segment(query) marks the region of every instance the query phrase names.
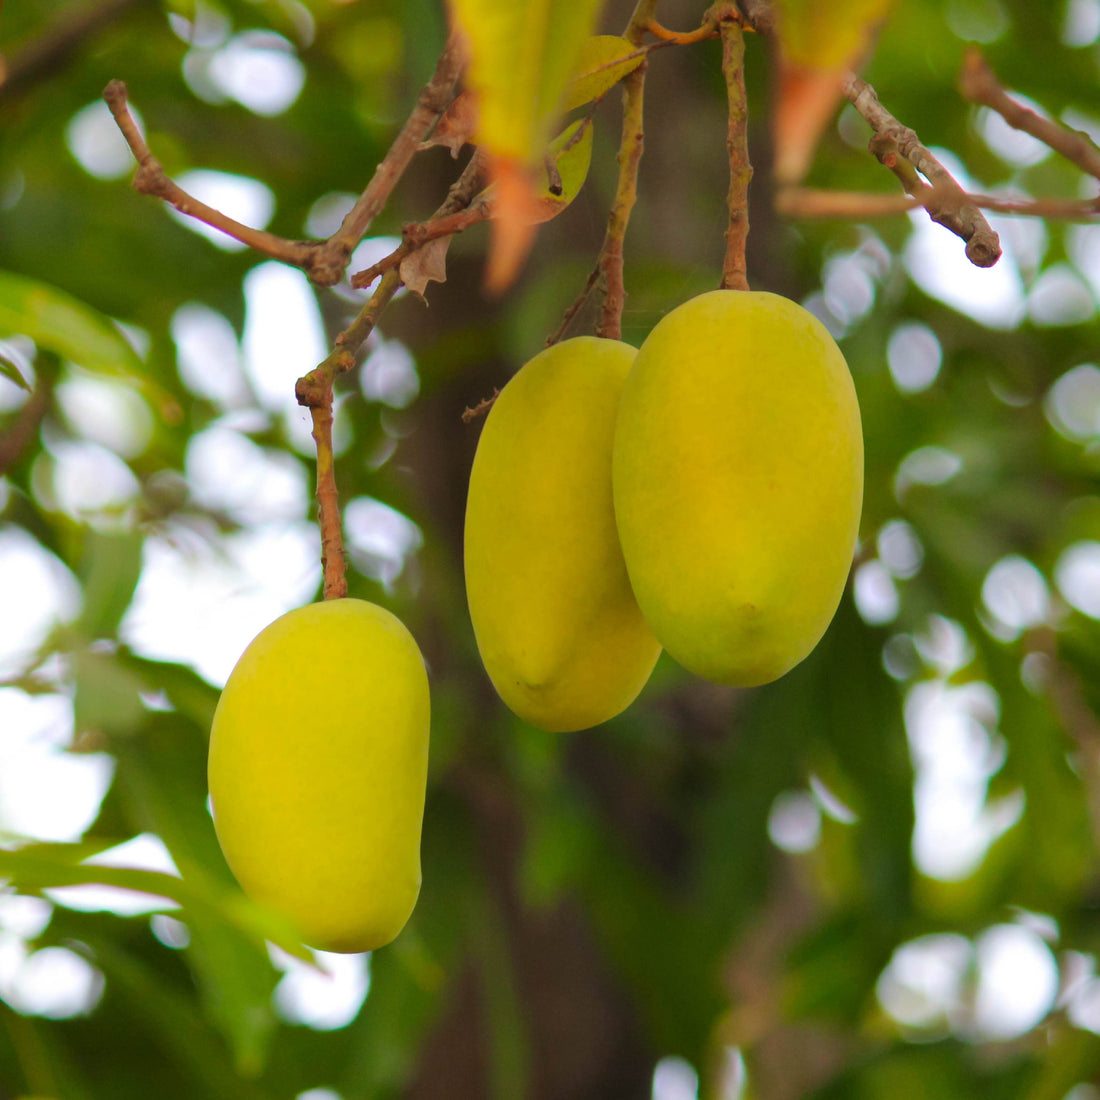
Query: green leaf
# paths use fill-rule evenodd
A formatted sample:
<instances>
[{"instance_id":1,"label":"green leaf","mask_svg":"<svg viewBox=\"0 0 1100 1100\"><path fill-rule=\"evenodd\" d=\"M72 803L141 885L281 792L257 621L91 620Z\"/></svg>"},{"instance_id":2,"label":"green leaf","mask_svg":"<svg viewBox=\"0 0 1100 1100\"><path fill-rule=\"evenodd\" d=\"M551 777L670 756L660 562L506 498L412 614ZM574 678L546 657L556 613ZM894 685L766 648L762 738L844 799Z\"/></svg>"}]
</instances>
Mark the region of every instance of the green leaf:
<instances>
[{"instance_id":1,"label":"green leaf","mask_svg":"<svg viewBox=\"0 0 1100 1100\"><path fill-rule=\"evenodd\" d=\"M578 71L584 45L590 35L601 4L600 0L521 0L503 4L495 0L454 0L451 10L466 40L469 57L467 84L477 97L479 114L477 138L493 155L528 165L535 162L547 144L554 119L560 111L563 97L572 75Z\"/></svg>"},{"instance_id":2,"label":"green leaf","mask_svg":"<svg viewBox=\"0 0 1100 1100\"><path fill-rule=\"evenodd\" d=\"M600 35L587 38L581 48L578 66L566 90L562 109L567 112L590 102L601 96L641 64L646 55L645 49L636 46L620 36L610 35Z\"/></svg>"},{"instance_id":3,"label":"green leaf","mask_svg":"<svg viewBox=\"0 0 1100 1100\"><path fill-rule=\"evenodd\" d=\"M85 936L95 962L105 971L109 982L116 983L134 1004L140 1007L140 1023L163 1048L166 1053L203 1085L202 1095L240 1100L271 1100L270 1094L240 1077L227 1062L220 1044L216 1042L209 1028L195 1011L192 1002L174 990L155 972L135 956L105 937Z\"/></svg>"},{"instance_id":4,"label":"green leaf","mask_svg":"<svg viewBox=\"0 0 1100 1100\"><path fill-rule=\"evenodd\" d=\"M102 840L91 846L80 844L30 844L14 850L0 849L0 877L6 878L17 891L36 893L49 888L91 884L106 885L167 898L179 904L184 920L192 912L208 919L215 919L233 926L255 941L270 940L297 958L312 963L312 956L285 918L252 902L242 893L220 886L198 867L181 868L183 878L163 872L88 864L81 861L104 847Z\"/></svg>"},{"instance_id":5,"label":"green leaf","mask_svg":"<svg viewBox=\"0 0 1100 1100\"><path fill-rule=\"evenodd\" d=\"M554 197L564 205L568 205L579 192L586 179L590 164L593 139L593 127L582 120L569 125L550 145L550 153L560 178L561 192Z\"/></svg>"},{"instance_id":6,"label":"green leaf","mask_svg":"<svg viewBox=\"0 0 1100 1100\"><path fill-rule=\"evenodd\" d=\"M46 348L94 373L131 376L142 374L142 365L131 346L107 317L57 287L26 276L0 271L0 335L22 335L32 338L40 348Z\"/></svg>"},{"instance_id":7,"label":"green leaf","mask_svg":"<svg viewBox=\"0 0 1100 1100\"><path fill-rule=\"evenodd\" d=\"M178 867L200 867L211 882L234 897L239 895L219 849L210 816L202 809L206 794L206 727L179 713L158 713L141 736L114 743L118 763L115 786L130 829L153 832L163 839ZM206 1014L230 1044L239 1073L256 1076L265 1065L275 1024L270 1001L278 977L261 938L220 915L192 907L187 918L192 940L186 953ZM134 663L143 673L157 676L156 683L164 685L159 673L171 667L148 662Z\"/></svg>"},{"instance_id":8,"label":"green leaf","mask_svg":"<svg viewBox=\"0 0 1100 1100\"><path fill-rule=\"evenodd\" d=\"M31 388L23 376L16 364L4 356L0 354L0 376L6 377L22 389L26 391L30 392Z\"/></svg>"},{"instance_id":9,"label":"green leaf","mask_svg":"<svg viewBox=\"0 0 1100 1100\"><path fill-rule=\"evenodd\" d=\"M579 120L568 127L554 140L550 147L548 161L554 163L556 176L552 181L548 167L544 169L541 183L537 193L537 207L542 221L548 220L562 211L573 201L586 180L591 158L593 135L593 127L585 120Z\"/></svg>"},{"instance_id":10,"label":"green leaf","mask_svg":"<svg viewBox=\"0 0 1100 1100\"><path fill-rule=\"evenodd\" d=\"M146 686L134 672L120 663L114 654L85 649L78 652L74 659L75 671L74 721L77 734L96 732L118 735L128 734L136 730L145 720L147 712L138 695Z\"/></svg>"},{"instance_id":11,"label":"green leaf","mask_svg":"<svg viewBox=\"0 0 1100 1100\"><path fill-rule=\"evenodd\" d=\"M141 572L143 538L139 533L107 534L89 530L87 537L81 571L83 586L83 607L76 627L88 639L115 637L122 617L130 603Z\"/></svg>"},{"instance_id":12,"label":"green leaf","mask_svg":"<svg viewBox=\"0 0 1100 1100\"><path fill-rule=\"evenodd\" d=\"M271 1000L272 994L280 976L271 962L265 946L232 925L192 913L189 922L191 938L186 954L194 970L205 1012L227 1039L233 1052L236 1068L243 1076L254 1077L263 1071L276 1026Z\"/></svg>"}]
</instances>

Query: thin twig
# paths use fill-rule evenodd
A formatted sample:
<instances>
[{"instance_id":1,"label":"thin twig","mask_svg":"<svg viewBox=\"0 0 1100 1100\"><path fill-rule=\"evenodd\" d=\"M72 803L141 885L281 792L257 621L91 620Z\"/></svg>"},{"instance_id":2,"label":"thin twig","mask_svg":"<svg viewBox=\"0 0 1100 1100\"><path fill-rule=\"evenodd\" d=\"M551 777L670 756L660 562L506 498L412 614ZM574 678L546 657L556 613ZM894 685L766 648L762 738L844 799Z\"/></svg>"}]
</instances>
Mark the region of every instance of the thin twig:
<instances>
[{"instance_id":1,"label":"thin twig","mask_svg":"<svg viewBox=\"0 0 1100 1100\"><path fill-rule=\"evenodd\" d=\"M403 261L429 241L457 232L491 215L490 203L486 202L478 208L477 215L457 229L452 228L454 216L469 208L473 199L485 182L487 167L487 156L480 147L473 155L463 171L450 189L444 201L426 223L409 223L404 227L402 243L389 254L368 268L353 274L350 281L353 287L361 288L370 286L378 276L393 268L399 268ZM445 231L438 231L441 224L445 227Z\"/></svg>"},{"instance_id":2,"label":"thin twig","mask_svg":"<svg viewBox=\"0 0 1100 1100\"><path fill-rule=\"evenodd\" d=\"M623 244L630 214L637 198L637 177L644 146L643 111L644 85L647 62L643 62L623 79L623 119L621 140L618 154L619 174L617 186L597 264L603 291L603 299L596 327L597 336L621 339L621 319L626 297L623 279ZM648 24L654 20L658 0L638 0L623 36L634 45L640 45L645 35Z\"/></svg>"},{"instance_id":3,"label":"thin twig","mask_svg":"<svg viewBox=\"0 0 1100 1100\"><path fill-rule=\"evenodd\" d=\"M862 219L895 216L924 206L926 202L938 200L942 194L936 187L921 197L897 194L835 191L785 186L776 193L775 202L776 211L787 217L801 219ZM966 199L976 207L1001 214L1086 222L1100 218L1100 198L1083 200L1056 198L1014 199L967 192Z\"/></svg>"},{"instance_id":4,"label":"thin twig","mask_svg":"<svg viewBox=\"0 0 1100 1100\"><path fill-rule=\"evenodd\" d=\"M602 269L597 265L590 274L581 292L566 311L557 330L546 339L545 346L549 347L561 340L572 321L584 304L598 280Z\"/></svg>"},{"instance_id":5,"label":"thin twig","mask_svg":"<svg viewBox=\"0 0 1100 1100\"><path fill-rule=\"evenodd\" d=\"M9 98L22 93L39 81L62 69L80 51L87 48L97 33L130 9L149 0L97 0L92 3L74 4L63 9L43 32L6 59L0 56L0 98Z\"/></svg>"},{"instance_id":6,"label":"thin twig","mask_svg":"<svg viewBox=\"0 0 1100 1100\"><path fill-rule=\"evenodd\" d=\"M1053 706L1054 712L1066 732L1075 742L1079 756L1082 781L1086 791L1089 811L1095 836L1100 840L1100 772L1096 763L1100 758L1100 721L1087 701L1079 679L1072 667L1062 659L1058 651L1057 635L1049 626L1030 630L1025 637L1028 651L1046 658L1044 686Z\"/></svg>"},{"instance_id":7,"label":"thin twig","mask_svg":"<svg viewBox=\"0 0 1100 1100\"><path fill-rule=\"evenodd\" d=\"M688 45L717 36L719 32L717 22L708 11L699 27L689 32L677 32L665 27L654 18L646 22L644 29L665 43L675 45Z\"/></svg>"},{"instance_id":8,"label":"thin twig","mask_svg":"<svg viewBox=\"0 0 1100 1100\"><path fill-rule=\"evenodd\" d=\"M325 360L296 383L295 392L298 403L310 409L317 452L317 478L318 520L321 533L325 599L343 598L347 591L341 522L335 476L332 440L333 407L333 386L336 375L349 371L354 364L356 353L370 335L380 314L401 284L396 270L387 272L372 296L349 327L339 334L330 353Z\"/></svg>"},{"instance_id":9,"label":"thin twig","mask_svg":"<svg viewBox=\"0 0 1100 1100\"><path fill-rule=\"evenodd\" d=\"M461 70L461 50L453 35L441 54L434 75L420 93L414 109L367 186L338 229L327 241L294 241L243 225L191 196L168 177L159 161L154 157L129 110L127 88L121 80L111 81L102 93L139 165L132 187L140 192L162 198L185 214L194 217L274 259L302 268L318 286L334 285L342 277L350 255L382 208L424 139L450 101Z\"/></svg>"},{"instance_id":10,"label":"thin twig","mask_svg":"<svg viewBox=\"0 0 1100 1100\"><path fill-rule=\"evenodd\" d=\"M878 159L898 176L907 192L919 199L932 219L957 235L966 242L966 256L978 267L991 267L1001 255L999 239L982 214L943 166L920 141L916 133L901 123L882 106L874 89L859 77L850 73L844 88L846 96L860 114L875 130L870 147ZM922 174L931 186L922 183L914 169Z\"/></svg>"},{"instance_id":11,"label":"thin twig","mask_svg":"<svg viewBox=\"0 0 1100 1100\"><path fill-rule=\"evenodd\" d=\"M644 62L623 80L623 120L621 146L618 154L619 176L615 197L609 215L608 224L598 263L604 294L596 334L604 338L621 339L621 324L626 295L623 275L625 235L631 212L636 201L638 171L644 148L643 108L646 67Z\"/></svg>"},{"instance_id":12,"label":"thin twig","mask_svg":"<svg viewBox=\"0 0 1100 1100\"><path fill-rule=\"evenodd\" d=\"M379 275L399 267L403 261L430 241L455 235L474 225L489 219L492 215L492 205L488 199L482 197L465 209L421 223L410 223L403 227L403 239L401 244L392 252L368 268L352 276L351 285L357 288L369 287Z\"/></svg>"},{"instance_id":13,"label":"thin twig","mask_svg":"<svg viewBox=\"0 0 1100 1100\"><path fill-rule=\"evenodd\" d=\"M747 101L744 77L744 38L741 23L730 15L720 21L722 45L722 67L727 87L728 107L727 149L730 177L727 199L729 222L726 232L726 246L720 287L724 289L749 290L745 252L747 236L749 229L748 192L753 173L748 150Z\"/></svg>"},{"instance_id":14,"label":"thin twig","mask_svg":"<svg viewBox=\"0 0 1100 1100\"><path fill-rule=\"evenodd\" d=\"M921 207L921 200L905 194L850 192L826 190L786 186L776 192L774 203L776 211L786 217L798 219L862 219L897 215Z\"/></svg>"},{"instance_id":15,"label":"thin twig","mask_svg":"<svg viewBox=\"0 0 1100 1100\"><path fill-rule=\"evenodd\" d=\"M967 197L974 205L997 213L1074 221L1094 221L1100 214L1100 197L1086 200L1076 200L1057 198L1024 199L1018 200L973 193L969 193Z\"/></svg>"},{"instance_id":16,"label":"thin twig","mask_svg":"<svg viewBox=\"0 0 1100 1100\"><path fill-rule=\"evenodd\" d=\"M467 424L488 412L495 402L501 392L499 388L495 387L491 396L478 402L478 404L472 407L466 407L461 415L462 422Z\"/></svg>"},{"instance_id":17,"label":"thin twig","mask_svg":"<svg viewBox=\"0 0 1100 1100\"><path fill-rule=\"evenodd\" d=\"M426 136L450 102L462 68L462 52L458 36L452 32L440 56L433 77L420 93L415 107L367 186L334 235L320 246L310 277L321 285L334 285L342 276L351 253L362 239L374 218L384 207L391 193Z\"/></svg>"},{"instance_id":18,"label":"thin twig","mask_svg":"<svg viewBox=\"0 0 1100 1100\"><path fill-rule=\"evenodd\" d=\"M738 6L744 18L744 26L746 30L751 30L764 35L773 35L777 32L778 20L774 0L738 0Z\"/></svg>"},{"instance_id":19,"label":"thin twig","mask_svg":"<svg viewBox=\"0 0 1100 1100\"><path fill-rule=\"evenodd\" d=\"M1010 126L1033 136L1094 177L1100 179L1100 150L1087 135L1046 118L1011 99L978 49L970 48L965 52L959 76L959 88L964 97L974 103L986 106L1000 114Z\"/></svg>"},{"instance_id":20,"label":"thin twig","mask_svg":"<svg viewBox=\"0 0 1100 1100\"><path fill-rule=\"evenodd\" d=\"M17 462L33 438L49 407L51 386L44 373L40 372L34 389L19 410L14 421L7 431L0 435L0 476Z\"/></svg>"},{"instance_id":21,"label":"thin twig","mask_svg":"<svg viewBox=\"0 0 1100 1100\"><path fill-rule=\"evenodd\" d=\"M103 96L138 163L138 169L131 186L140 193L159 197L179 210L273 258L298 267L309 268L317 247L314 243L287 240L270 233L243 225L190 195L168 177L159 161L154 157L129 109L127 87L121 80L113 80L104 88Z\"/></svg>"}]
</instances>

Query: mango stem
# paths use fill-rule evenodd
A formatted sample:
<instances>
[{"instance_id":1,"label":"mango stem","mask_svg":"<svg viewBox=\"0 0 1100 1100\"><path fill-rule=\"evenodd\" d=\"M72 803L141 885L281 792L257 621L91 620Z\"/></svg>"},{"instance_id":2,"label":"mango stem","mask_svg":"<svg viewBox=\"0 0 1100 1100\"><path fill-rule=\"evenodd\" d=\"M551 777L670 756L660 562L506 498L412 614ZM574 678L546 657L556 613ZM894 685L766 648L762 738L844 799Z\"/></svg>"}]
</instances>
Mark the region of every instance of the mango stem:
<instances>
[{"instance_id":1,"label":"mango stem","mask_svg":"<svg viewBox=\"0 0 1100 1100\"><path fill-rule=\"evenodd\" d=\"M722 46L722 66L727 88L728 112L727 149L729 158L730 180L727 201L729 224L725 235L726 246L720 287L724 289L749 290L745 250L749 227L748 191L753 172L748 152L747 101L744 78L744 39L742 25L733 14L727 14L719 21Z\"/></svg>"},{"instance_id":2,"label":"mango stem","mask_svg":"<svg viewBox=\"0 0 1100 1100\"><path fill-rule=\"evenodd\" d=\"M323 593L326 600L346 597L347 592L346 569L342 538L342 527L336 483L332 437L333 411L333 389L335 377L354 367L356 353L372 332L378 317L400 286L401 281L397 269L390 269L382 278L374 293L348 328L339 334L329 355L318 366L298 380L294 389L299 405L310 408L317 454L317 480L318 520L322 542Z\"/></svg>"}]
</instances>

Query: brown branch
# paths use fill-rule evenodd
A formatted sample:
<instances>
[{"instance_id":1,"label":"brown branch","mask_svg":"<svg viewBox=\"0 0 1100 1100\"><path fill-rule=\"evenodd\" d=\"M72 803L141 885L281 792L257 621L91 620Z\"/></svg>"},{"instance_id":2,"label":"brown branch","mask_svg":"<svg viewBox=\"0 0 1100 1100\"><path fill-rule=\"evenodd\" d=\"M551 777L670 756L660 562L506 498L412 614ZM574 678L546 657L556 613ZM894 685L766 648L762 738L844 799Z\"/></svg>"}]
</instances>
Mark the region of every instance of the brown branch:
<instances>
[{"instance_id":1,"label":"brown branch","mask_svg":"<svg viewBox=\"0 0 1100 1100\"><path fill-rule=\"evenodd\" d=\"M583 306L599 278L601 273L601 268L598 264L590 274L582 290L571 305L566 311L557 330L546 339L545 346L549 347L561 340L575 316Z\"/></svg>"},{"instance_id":2,"label":"brown branch","mask_svg":"<svg viewBox=\"0 0 1100 1100\"><path fill-rule=\"evenodd\" d=\"M1100 150L1086 134L1061 125L1014 101L1007 93L978 49L970 48L965 52L959 75L959 87L963 96L974 103L988 107L1000 114L1009 125L1036 138L1095 178L1100 179Z\"/></svg>"},{"instance_id":3,"label":"brown branch","mask_svg":"<svg viewBox=\"0 0 1100 1100\"><path fill-rule=\"evenodd\" d=\"M64 8L45 30L8 59L0 56L0 98L9 98L23 93L36 83L61 70L78 52L87 47L96 34L130 9L148 0L99 0L95 3L74 5Z\"/></svg>"},{"instance_id":4,"label":"brown branch","mask_svg":"<svg viewBox=\"0 0 1100 1100\"><path fill-rule=\"evenodd\" d=\"M619 173L617 186L597 264L603 291L603 299L595 333L602 337L621 339L621 319L626 297L623 276L623 245L629 218L637 196L637 175L644 147L643 112L644 86L647 61L643 62L623 79L623 119L621 140L618 155ZM622 37L635 45L640 45L645 35L648 24L654 21L657 0L638 0Z\"/></svg>"},{"instance_id":5,"label":"brown branch","mask_svg":"<svg viewBox=\"0 0 1100 1100\"><path fill-rule=\"evenodd\" d=\"M749 290L745 250L749 227L748 192L753 173L748 151L747 102L744 78L744 38L741 23L728 14L720 23L722 46L722 67L727 87L728 109L727 149L730 177L727 199L729 222L726 232L726 246L720 287L724 289Z\"/></svg>"},{"instance_id":6,"label":"brown branch","mask_svg":"<svg viewBox=\"0 0 1100 1100\"><path fill-rule=\"evenodd\" d=\"M478 402L478 404L472 407L466 407L461 415L462 422L467 424L488 412L495 402L501 392L499 388L495 387L491 396Z\"/></svg>"},{"instance_id":7,"label":"brown branch","mask_svg":"<svg viewBox=\"0 0 1100 1100\"><path fill-rule=\"evenodd\" d=\"M778 21L775 6L773 0L738 0L737 5L742 14L745 29L754 31L764 35L774 35L777 31Z\"/></svg>"},{"instance_id":8,"label":"brown branch","mask_svg":"<svg viewBox=\"0 0 1100 1100\"><path fill-rule=\"evenodd\" d=\"M474 154L459 177L451 187L444 201L427 222L407 224L403 229L403 241L392 252L368 268L353 274L350 281L354 288L367 287L388 270L399 268L402 262L429 241L461 231L476 222L491 216L491 206L487 200L477 206L477 215L457 229L451 228L454 224L454 216L465 210L471 209L472 200L485 182L488 157L480 147Z\"/></svg>"},{"instance_id":9,"label":"brown branch","mask_svg":"<svg viewBox=\"0 0 1100 1100\"><path fill-rule=\"evenodd\" d=\"M35 435L49 407L51 386L41 371L34 389L20 408L10 428L0 436L0 476L17 462Z\"/></svg>"},{"instance_id":10,"label":"brown branch","mask_svg":"<svg viewBox=\"0 0 1100 1100\"><path fill-rule=\"evenodd\" d=\"M403 241L396 249L370 267L352 276L351 285L357 288L369 287L378 276L399 267L404 260L430 241L460 233L472 226L492 217L492 204L483 197L466 209L421 223L409 223L403 229Z\"/></svg>"},{"instance_id":11,"label":"brown branch","mask_svg":"<svg viewBox=\"0 0 1100 1100\"><path fill-rule=\"evenodd\" d=\"M152 154L129 109L126 84L119 80L111 80L102 94L138 163L138 170L131 185L138 192L161 198L183 213L193 217L264 254L286 263L308 269L316 249L315 243L287 240L267 232L246 226L193 197L167 176L161 164Z\"/></svg>"},{"instance_id":12,"label":"brown branch","mask_svg":"<svg viewBox=\"0 0 1100 1100\"><path fill-rule=\"evenodd\" d=\"M663 42L672 45L688 45L718 36L718 21L710 10L704 15L703 21L699 27L689 32L677 32L665 27L655 19L651 19L645 22L643 29L652 34Z\"/></svg>"},{"instance_id":13,"label":"brown branch","mask_svg":"<svg viewBox=\"0 0 1100 1100\"><path fill-rule=\"evenodd\" d=\"M1029 631L1025 639L1029 652L1042 655L1046 660L1045 688L1053 704L1054 711L1063 728L1076 744L1080 759L1082 782L1086 792L1089 812L1096 838L1100 841L1100 771L1096 763L1100 758L1100 722L1084 695L1079 679L1070 665L1062 660L1058 650L1056 632L1049 627L1041 627Z\"/></svg>"},{"instance_id":14,"label":"brown branch","mask_svg":"<svg viewBox=\"0 0 1100 1100\"><path fill-rule=\"evenodd\" d=\"M851 219L872 218L897 215L921 207L921 200L908 195L893 193L844 192L787 186L776 191L774 202L775 210L783 216L798 219Z\"/></svg>"},{"instance_id":15,"label":"brown branch","mask_svg":"<svg viewBox=\"0 0 1100 1100\"><path fill-rule=\"evenodd\" d=\"M318 520L321 533L325 599L343 598L347 592L341 521L335 475L332 436L333 385L336 376L347 371L354 365L356 353L370 335L380 314L401 284L397 271L389 271L372 296L349 327L338 335L332 350L325 360L296 383L295 392L298 404L310 409L317 452L317 478Z\"/></svg>"},{"instance_id":16,"label":"brown branch","mask_svg":"<svg viewBox=\"0 0 1100 1100\"><path fill-rule=\"evenodd\" d=\"M928 199L937 200L941 194L935 187L924 197L894 194L834 191L795 187L783 187L775 195L775 209L784 216L799 219L840 219L849 220L893 216L922 207ZM966 199L976 207L1007 215L1028 216L1074 221L1092 221L1100 216L1100 199L1076 200L1058 198L1012 199L967 192Z\"/></svg>"},{"instance_id":17,"label":"brown branch","mask_svg":"<svg viewBox=\"0 0 1100 1100\"><path fill-rule=\"evenodd\" d=\"M999 239L979 210L945 168L923 145L914 131L902 124L882 106L873 88L853 73L845 82L844 93L859 113L875 130L870 147L875 156L898 176L908 193L919 199L931 218L966 241L966 256L978 267L991 267L1001 255ZM932 186L922 183L915 172L920 172Z\"/></svg>"},{"instance_id":18,"label":"brown branch","mask_svg":"<svg viewBox=\"0 0 1100 1100\"><path fill-rule=\"evenodd\" d=\"M334 285L342 276L351 253L362 239L374 218L384 207L391 193L423 141L452 98L463 64L462 50L457 35L452 33L441 54L432 78L420 93L415 107L367 186L334 235L320 246L310 276L319 285Z\"/></svg>"},{"instance_id":19,"label":"brown branch","mask_svg":"<svg viewBox=\"0 0 1100 1100\"><path fill-rule=\"evenodd\" d=\"M644 62L623 80L623 118L621 144L618 155L619 175L615 197L609 214L608 223L598 262L603 291L603 300L596 330L598 336L621 340L621 320L626 296L623 276L625 235L631 212L636 201L638 171L644 148L643 108L645 75L647 66Z\"/></svg>"},{"instance_id":20,"label":"brown branch","mask_svg":"<svg viewBox=\"0 0 1100 1100\"><path fill-rule=\"evenodd\" d=\"M194 198L170 179L149 148L129 110L125 83L113 79L102 93L139 165L132 187L140 192L159 197L185 213L223 232L262 253L280 261L304 269L314 283L323 286L333 285L341 279L351 253L386 201L432 126L449 103L463 63L458 42L453 35L441 54L434 75L418 96L418 102L367 186L338 229L327 241L294 241L243 225Z\"/></svg>"},{"instance_id":21,"label":"brown branch","mask_svg":"<svg viewBox=\"0 0 1100 1100\"><path fill-rule=\"evenodd\" d=\"M1075 200L1056 198L1045 198L1017 200L971 193L967 197L976 206L998 213L1075 221L1093 221L1100 215L1100 197L1087 200Z\"/></svg>"}]
</instances>

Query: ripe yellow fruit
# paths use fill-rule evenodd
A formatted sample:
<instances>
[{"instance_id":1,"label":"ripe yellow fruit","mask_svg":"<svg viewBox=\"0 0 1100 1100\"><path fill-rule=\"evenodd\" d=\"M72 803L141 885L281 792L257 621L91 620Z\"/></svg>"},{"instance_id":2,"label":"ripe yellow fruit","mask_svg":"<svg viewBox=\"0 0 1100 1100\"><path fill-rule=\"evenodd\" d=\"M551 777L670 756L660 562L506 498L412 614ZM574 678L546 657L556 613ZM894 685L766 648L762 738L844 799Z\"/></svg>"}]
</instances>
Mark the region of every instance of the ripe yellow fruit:
<instances>
[{"instance_id":1,"label":"ripe yellow fruit","mask_svg":"<svg viewBox=\"0 0 1100 1100\"><path fill-rule=\"evenodd\" d=\"M663 317L643 344L624 389L616 431L613 465L614 502L623 551L636 597L653 631L672 657L699 676L718 683L751 686L777 679L804 658L816 645L835 613L852 561L862 505L863 449L859 410L852 380L842 354L822 324L801 306L771 293L722 290L699 295Z\"/></svg>"},{"instance_id":2,"label":"ripe yellow fruit","mask_svg":"<svg viewBox=\"0 0 1100 1100\"><path fill-rule=\"evenodd\" d=\"M660 650L633 597L618 541L611 495L611 450L620 392L637 350L618 341L581 336L547 348L516 373L497 398L484 426L471 472L465 526L465 573L469 610L482 661L499 695L516 714L545 731L561 732L592 727L620 713L636 697L650 675Z\"/></svg>"},{"instance_id":3,"label":"ripe yellow fruit","mask_svg":"<svg viewBox=\"0 0 1100 1100\"><path fill-rule=\"evenodd\" d=\"M428 760L429 698L427 677L420 651L406 627L388 611L363 600L337 599L290 611L265 628L246 649L230 676L216 709L210 740L208 778L217 835L231 869L248 895L293 919L307 944L328 951L361 952L387 944L401 931L415 904L421 884L420 843Z\"/></svg>"}]
</instances>

